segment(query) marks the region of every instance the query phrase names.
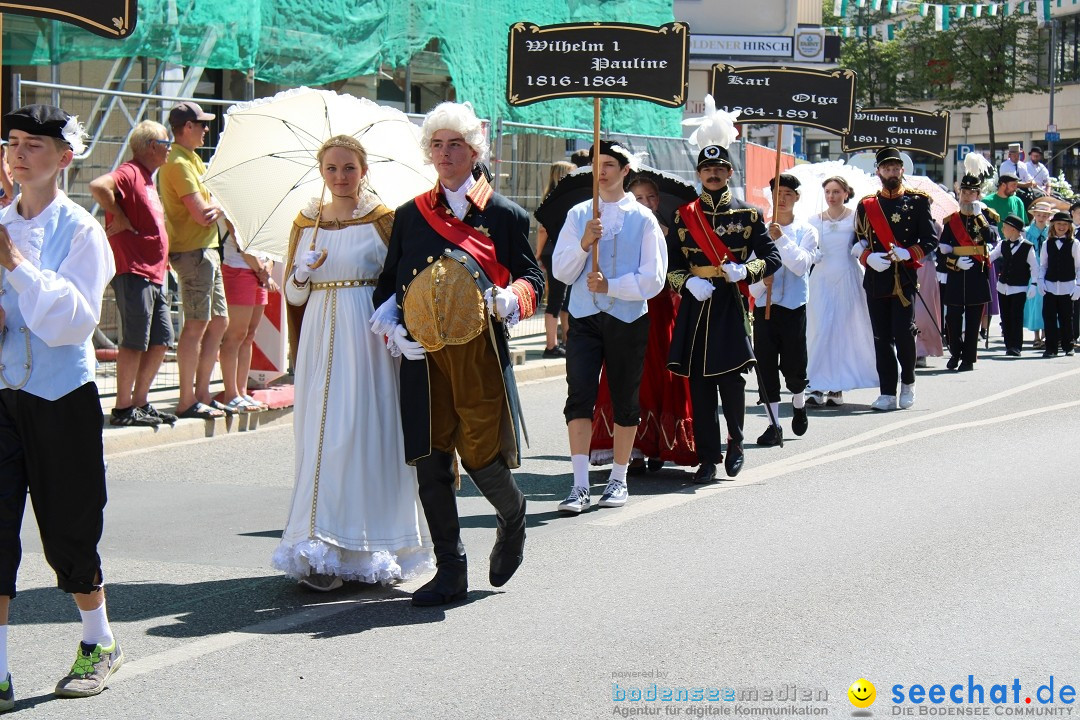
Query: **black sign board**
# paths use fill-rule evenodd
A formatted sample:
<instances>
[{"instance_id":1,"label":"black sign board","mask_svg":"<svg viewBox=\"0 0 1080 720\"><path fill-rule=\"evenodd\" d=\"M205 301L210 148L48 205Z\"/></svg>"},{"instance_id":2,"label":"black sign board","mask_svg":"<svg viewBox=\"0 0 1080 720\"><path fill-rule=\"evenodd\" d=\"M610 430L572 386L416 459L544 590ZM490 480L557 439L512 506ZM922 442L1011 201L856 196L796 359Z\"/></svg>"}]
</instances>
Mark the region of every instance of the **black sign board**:
<instances>
[{"instance_id":1,"label":"black sign board","mask_svg":"<svg viewBox=\"0 0 1080 720\"><path fill-rule=\"evenodd\" d=\"M852 130L842 137L842 150L846 152L879 148L888 145L910 152L920 152L941 158L946 154L949 131L949 113L945 111L930 112L908 108L870 108L855 110Z\"/></svg>"},{"instance_id":2,"label":"black sign board","mask_svg":"<svg viewBox=\"0 0 1080 720\"><path fill-rule=\"evenodd\" d=\"M0 13L36 16L72 24L99 35L112 38L124 38L130 35L136 26L137 12L137 0L94 0L90 3L86 0L36 0L32 2L0 2Z\"/></svg>"},{"instance_id":3,"label":"black sign board","mask_svg":"<svg viewBox=\"0 0 1080 720\"><path fill-rule=\"evenodd\" d=\"M670 107L681 107L686 101L688 85L689 30L685 23L673 22L658 27L632 24L602 22L540 26L520 21L512 26L509 33L507 98L511 105L525 105L540 101L572 97L608 97L644 100Z\"/></svg>"},{"instance_id":4,"label":"black sign board","mask_svg":"<svg viewBox=\"0 0 1080 720\"><path fill-rule=\"evenodd\" d=\"M778 123L815 127L843 135L850 131L854 106L856 74L848 69L820 70L767 66L735 67L718 63L712 67L711 92L718 108L730 112L739 112L739 122L762 124Z\"/></svg>"}]
</instances>

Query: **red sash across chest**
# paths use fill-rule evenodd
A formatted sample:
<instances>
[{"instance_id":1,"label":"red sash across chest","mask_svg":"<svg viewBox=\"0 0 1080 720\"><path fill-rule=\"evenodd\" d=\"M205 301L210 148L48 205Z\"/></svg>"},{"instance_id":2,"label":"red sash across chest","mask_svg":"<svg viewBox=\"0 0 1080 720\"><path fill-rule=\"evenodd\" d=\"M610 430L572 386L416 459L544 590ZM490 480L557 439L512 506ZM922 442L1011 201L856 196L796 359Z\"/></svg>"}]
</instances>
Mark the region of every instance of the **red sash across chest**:
<instances>
[{"instance_id":1,"label":"red sash across chest","mask_svg":"<svg viewBox=\"0 0 1080 720\"><path fill-rule=\"evenodd\" d=\"M875 236L884 248L885 252L890 252L897 243L892 228L884 214L876 195L867 197L862 200L862 205L872 228ZM922 265L918 261L912 260L911 265L917 268Z\"/></svg>"},{"instance_id":2,"label":"red sash across chest","mask_svg":"<svg viewBox=\"0 0 1080 720\"><path fill-rule=\"evenodd\" d=\"M688 231L695 242L714 266L719 267L727 262L738 262L730 250L716 232L702 210L700 199L696 199L680 209L680 216L684 221ZM744 281L737 283L740 292L746 297L750 298L748 284Z\"/></svg>"},{"instance_id":3,"label":"red sash across chest","mask_svg":"<svg viewBox=\"0 0 1080 720\"><path fill-rule=\"evenodd\" d=\"M977 245L971 237L961 218L960 213L953 213L949 219L949 227L956 243L961 246L970 247L974 247ZM988 260L987 256L983 255L975 255L976 259L981 263L985 264Z\"/></svg>"},{"instance_id":4,"label":"red sash across chest","mask_svg":"<svg viewBox=\"0 0 1080 720\"><path fill-rule=\"evenodd\" d=\"M510 282L510 271L497 260L494 244L490 238L456 217L451 210L438 202L438 195L434 189L416 197L415 202L422 216L431 228L440 236L471 255L495 285L504 289Z\"/></svg>"}]
</instances>

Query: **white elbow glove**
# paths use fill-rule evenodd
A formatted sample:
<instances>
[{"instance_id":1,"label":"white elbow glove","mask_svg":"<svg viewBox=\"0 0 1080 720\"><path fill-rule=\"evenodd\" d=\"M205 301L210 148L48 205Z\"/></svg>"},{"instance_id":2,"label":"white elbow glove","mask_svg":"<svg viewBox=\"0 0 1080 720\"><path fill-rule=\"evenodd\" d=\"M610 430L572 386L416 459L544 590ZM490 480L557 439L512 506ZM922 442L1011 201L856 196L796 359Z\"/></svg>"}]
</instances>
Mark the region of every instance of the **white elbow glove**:
<instances>
[{"instance_id":1,"label":"white elbow glove","mask_svg":"<svg viewBox=\"0 0 1080 720\"><path fill-rule=\"evenodd\" d=\"M722 265L723 272L728 281L734 283L744 280L747 276L747 270L744 264L733 263L729 262Z\"/></svg>"},{"instance_id":2,"label":"white elbow glove","mask_svg":"<svg viewBox=\"0 0 1080 720\"><path fill-rule=\"evenodd\" d=\"M396 303L396 295L391 295L382 305L373 312L369 322L372 332L377 335L385 335L389 336L401 322L401 313Z\"/></svg>"},{"instance_id":3,"label":"white elbow glove","mask_svg":"<svg viewBox=\"0 0 1080 720\"><path fill-rule=\"evenodd\" d=\"M880 252L876 252L868 254L866 261L866 265L877 272L883 272L891 266L891 261L886 253Z\"/></svg>"},{"instance_id":4,"label":"white elbow glove","mask_svg":"<svg viewBox=\"0 0 1080 720\"><path fill-rule=\"evenodd\" d=\"M703 278L694 276L687 279L685 286L688 291L700 302L704 302L711 297L715 289L712 283Z\"/></svg>"},{"instance_id":5,"label":"white elbow glove","mask_svg":"<svg viewBox=\"0 0 1080 720\"><path fill-rule=\"evenodd\" d=\"M308 250L301 255L298 263L294 266L293 273L296 282L300 284L307 282L313 269L312 266L318 262L321 256L321 252L314 250Z\"/></svg>"},{"instance_id":6,"label":"white elbow glove","mask_svg":"<svg viewBox=\"0 0 1080 720\"><path fill-rule=\"evenodd\" d=\"M959 270L966 271L972 269L974 265L974 260L969 257L959 257L956 261L956 266Z\"/></svg>"}]
</instances>

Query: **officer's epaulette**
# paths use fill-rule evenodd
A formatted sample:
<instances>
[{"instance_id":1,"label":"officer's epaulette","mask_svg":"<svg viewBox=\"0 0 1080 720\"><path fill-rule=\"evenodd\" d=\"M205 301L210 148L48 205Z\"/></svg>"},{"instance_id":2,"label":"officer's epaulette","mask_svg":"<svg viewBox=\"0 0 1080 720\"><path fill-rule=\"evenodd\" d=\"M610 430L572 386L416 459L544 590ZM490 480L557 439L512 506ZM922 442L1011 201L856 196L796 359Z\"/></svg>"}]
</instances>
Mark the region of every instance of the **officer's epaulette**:
<instances>
[{"instance_id":1,"label":"officer's epaulette","mask_svg":"<svg viewBox=\"0 0 1080 720\"><path fill-rule=\"evenodd\" d=\"M877 192L873 192L863 196L860 200L860 204L864 201L869 198L873 198L877 196Z\"/></svg>"},{"instance_id":2,"label":"officer's epaulette","mask_svg":"<svg viewBox=\"0 0 1080 720\"><path fill-rule=\"evenodd\" d=\"M930 194L922 189L914 188L909 187L905 186L905 193L910 195L921 196L930 199Z\"/></svg>"},{"instance_id":3,"label":"officer's epaulette","mask_svg":"<svg viewBox=\"0 0 1080 720\"><path fill-rule=\"evenodd\" d=\"M998 223L1000 219L999 214L993 208L987 207L983 207L983 213L991 223Z\"/></svg>"}]
</instances>

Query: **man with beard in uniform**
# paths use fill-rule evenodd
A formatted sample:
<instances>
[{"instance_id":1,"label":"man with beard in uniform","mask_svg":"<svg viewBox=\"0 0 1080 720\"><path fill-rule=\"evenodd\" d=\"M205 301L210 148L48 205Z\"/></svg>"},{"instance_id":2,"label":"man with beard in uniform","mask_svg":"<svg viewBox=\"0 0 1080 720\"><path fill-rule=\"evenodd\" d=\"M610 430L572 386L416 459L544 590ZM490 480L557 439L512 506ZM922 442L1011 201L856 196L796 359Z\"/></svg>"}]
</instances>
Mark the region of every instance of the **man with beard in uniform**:
<instances>
[{"instance_id":1,"label":"man with beard in uniform","mask_svg":"<svg viewBox=\"0 0 1080 720\"><path fill-rule=\"evenodd\" d=\"M762 220L762 212L735 198L727 185L733 170L726 148L713 144L704 146L698 155L697 173L703 187L700 197L676 211L669 239L669 283L682 297L674 329L667 368L673 373L689 378L695 440L700 465L693 480L702 484L716 480L716 464L724 460L717 411L718 392L728 430L725 469L728 477L737 476L743 465L743 425L745 410L744 375L756 362L749 342L748 285L773 274L781 265L781 258Z\"/></svg>"},{"instance_id":2,"label":"man with beard in uniform","mask_svg":"<svg viewBox=\"0 0 1080 720\"><path fill-rule=\"evenodd\" d=\"M910 408L914 403L916 345L913 331L917 270L920 261L936 247L938 241L930 212L930 198L926 193L901 186L904 169L901 155L895 147L885 147L876 154L877 174L882 184L881 190L862 199L857 207L855 225L859 260L866 268L863 282L874 339L880 395L871 405L873 409L883 411ZM900 396L897 402L897 360L900 365Z\"/></svg>"},{"instance_id":3,"label":"man with beard in uniform","mask_svg":"<svg viewBox=\"0 0 1080 720\"><path fill-rule=\"evenodd\" d=\"M945 218L938 249L940 265L948 278L942 292L946 311L947 338L951 357L947 363L948 370L970 371L974 369L982 316L990 297L989 274L989 252L997 242L996 226L999 219L996 212L979 202L981 180L973 175L965 175L961 181L959 211Z\"/></svg>"}]
</instances>

